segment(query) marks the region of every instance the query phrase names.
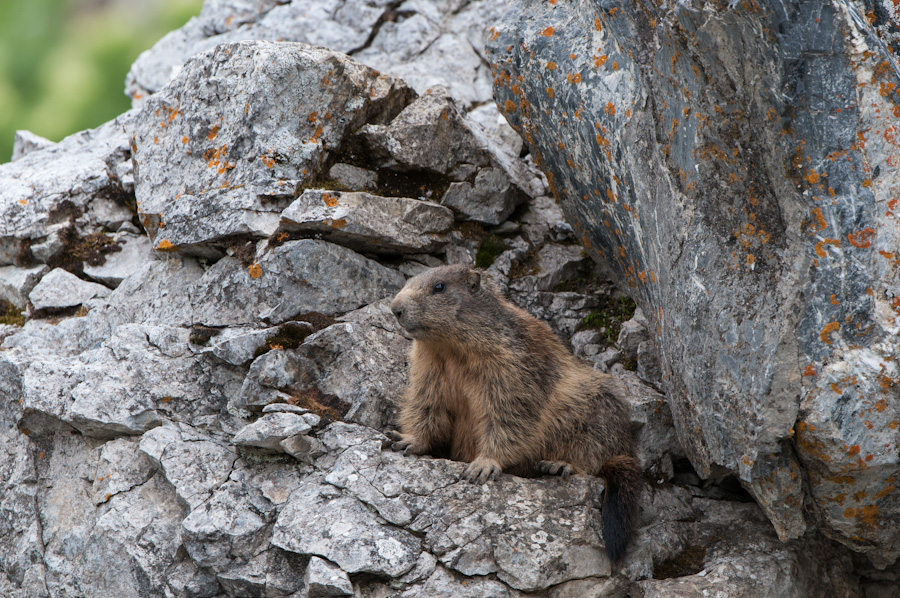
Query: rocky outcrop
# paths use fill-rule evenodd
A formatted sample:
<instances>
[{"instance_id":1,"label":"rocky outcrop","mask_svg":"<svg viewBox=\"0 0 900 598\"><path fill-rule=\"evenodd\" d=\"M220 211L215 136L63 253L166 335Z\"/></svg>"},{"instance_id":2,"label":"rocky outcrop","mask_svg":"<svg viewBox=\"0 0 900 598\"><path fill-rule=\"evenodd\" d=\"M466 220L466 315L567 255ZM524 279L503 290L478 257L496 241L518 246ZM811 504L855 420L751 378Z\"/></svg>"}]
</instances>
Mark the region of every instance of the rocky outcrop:
<instances>
[{"instance_id":1,"label":"rocky outcrop","mask_svg":"<svg viewBox=\"0 0 900 598\"><path fill-rule=\"evenodd\" d=\"M144 81L137 109L100 128L29 152L0 171L0 214L6 214L0 286L0 390L0 595L16 598L45 596L140 597L492 596L549 598L689 594L726 586L732 595L859 596L897 582L896 569L875 572L852 560L849 550L811 532L800 541L781 542L762 511L724 469L698 476L685 457L656 365L653 320L634 310L584 253L544 181L502 128L482 126L487 65L467 66L483 42L474 25L500 11L492 2L254 2L210 0L200 16L136 62L129 85ZM586 360L621 377L631 394L632 425L646 477L635 538L621 564L608 563L598 522L603 482L589 477L523 479L508 475L479 487L460 480L465 464L391 452L386 434L394 425L397 398L406 384L408 339L389 309L389 300L407 278L432 265L476 262L516 303L547 321ZM391 75L380 75L338 51L389 62ZM332 50L261 38L298 39L302 33ZM447 87L419 88L433 78Z\"/></svg>"},{"instance_id":2,"label":"rocky outcrop","mask_svg":"<svg viewBox=\"0 0 900 598\"><path fill-rule=\"evenodd\" d=\"M556 3L517 0L492 31L489 50L498 102L545 172L569 222L594 258L607 262L638 303L658 337L663 383L678 432L693 463L704 477L721 466L740 475L785 541L818 528L884 567L900 557L900 505L894 488L898 470L897 341L898 319L895 204L900 181L897 138L900 72L896 55L897 13L886 5L854 1L723 4L708 1L659 6L594 2Z\"/></svg>"}]
</instances>

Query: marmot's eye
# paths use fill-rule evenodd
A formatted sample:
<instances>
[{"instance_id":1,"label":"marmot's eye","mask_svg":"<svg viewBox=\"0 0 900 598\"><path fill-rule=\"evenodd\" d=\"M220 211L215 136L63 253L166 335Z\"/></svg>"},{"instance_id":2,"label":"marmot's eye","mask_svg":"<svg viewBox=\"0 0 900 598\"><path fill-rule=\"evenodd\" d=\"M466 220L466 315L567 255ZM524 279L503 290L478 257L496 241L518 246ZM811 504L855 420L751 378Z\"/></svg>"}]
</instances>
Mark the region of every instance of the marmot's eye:
<instances>
[{"instance_id":1,"label":"marmot's eye","mask_svg":"<svg viewBox=\"0 0 900 598\"><path fill-rule=\"evenodd\" d=\"M445 283L438 283L434 285L433 290L434 293L439 293L443 291L445 287Z\"/></svg>"}]
</instances>

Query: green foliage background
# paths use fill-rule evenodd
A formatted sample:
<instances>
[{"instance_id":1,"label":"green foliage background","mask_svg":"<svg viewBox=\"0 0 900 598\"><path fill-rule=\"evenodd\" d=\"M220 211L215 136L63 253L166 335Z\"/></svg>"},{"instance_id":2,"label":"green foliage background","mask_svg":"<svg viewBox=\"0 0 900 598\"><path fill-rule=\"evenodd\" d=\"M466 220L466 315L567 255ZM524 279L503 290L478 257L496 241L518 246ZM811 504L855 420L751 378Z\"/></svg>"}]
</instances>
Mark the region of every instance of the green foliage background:
<instances>
[{"instance_id":1,"label":"green foliage background","mask_svg":"<svg viewBox=\"0 0 900 598\"><path fill-rule=\"evenodd\" d=\"M26 129L55 141L77 131L98 126L130 108L130 101L123 93L125 76L136 57L168 32L181 26L200 11L202 0L0 0L0 163L10 160L15 129Z\"/></svg>"}]
</instances>

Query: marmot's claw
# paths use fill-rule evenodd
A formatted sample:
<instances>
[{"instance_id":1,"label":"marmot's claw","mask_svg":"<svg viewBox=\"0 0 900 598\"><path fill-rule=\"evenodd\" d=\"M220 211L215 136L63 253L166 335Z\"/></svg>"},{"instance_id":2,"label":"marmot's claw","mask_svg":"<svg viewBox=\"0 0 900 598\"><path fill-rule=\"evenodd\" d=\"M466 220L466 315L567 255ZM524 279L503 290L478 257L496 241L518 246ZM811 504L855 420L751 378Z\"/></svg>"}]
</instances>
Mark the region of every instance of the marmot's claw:
<instances>
[{"instance_id":1,"label":"marmot's claw","mask_svg":"<svg viewBox=\"0 0 900 598\"><path fill-rule=\"evenodd\" d=\"M534 466L537 471L545 474L559 476L566 480L573 472L571 465L563 461L537 461Z\"/></svg>"},{"instance_id":2,"label":"marmot's claw","mask_svg":"<svg viewBox=\"0 0 900 598\"><path fill-rule=\"evenodd\" d=\"M493 481L497 479L502 470L499 464L495 461L488 459L479 458L472 462L463 474L464 479L475 484L481 484L489 480Z\"/></svg>"}]
</instances>

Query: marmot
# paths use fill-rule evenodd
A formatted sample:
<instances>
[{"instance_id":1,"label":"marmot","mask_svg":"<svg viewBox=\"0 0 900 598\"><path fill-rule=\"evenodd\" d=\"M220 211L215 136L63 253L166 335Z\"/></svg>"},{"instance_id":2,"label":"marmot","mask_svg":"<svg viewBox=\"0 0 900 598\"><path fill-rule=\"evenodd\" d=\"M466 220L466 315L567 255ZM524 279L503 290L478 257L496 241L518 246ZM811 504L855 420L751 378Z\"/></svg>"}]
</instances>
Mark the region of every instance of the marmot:
<instances>
[{"instance_id":1,"label":"marmot","mask_svg":"<svg viewBox=\"0 0 900 598\"><path fill-rule=\"evenodd\" d=\"M435 268L411 278L393 301L390 308L414 340L410 355L410 384L400 407L399 432L393 432L393 448L418 455L447 449L452 459L470 462L464 477L475 484L495 479L502 470L521 475L535 472L566 476L572 473L602 476L606 481L602 526L607 553L613 563L623 556L634 524L640 488L640 469L634 455L627 404L618 396L623 392L614 377L596 371L577 360L548 326L506 300L492 282L470 267L455 265Z\"/></svg>"}]
</instances>

